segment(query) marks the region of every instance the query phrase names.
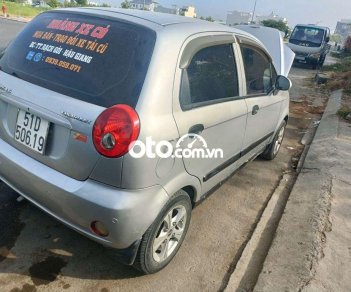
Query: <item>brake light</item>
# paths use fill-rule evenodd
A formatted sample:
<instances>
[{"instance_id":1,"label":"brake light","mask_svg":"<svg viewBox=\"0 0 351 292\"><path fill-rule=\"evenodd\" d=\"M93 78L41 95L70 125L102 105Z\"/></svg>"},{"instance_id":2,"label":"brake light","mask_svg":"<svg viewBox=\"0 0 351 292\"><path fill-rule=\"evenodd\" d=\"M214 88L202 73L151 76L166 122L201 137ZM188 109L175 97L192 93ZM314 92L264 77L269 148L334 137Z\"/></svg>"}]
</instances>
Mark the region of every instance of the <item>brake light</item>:
<instances>
[{"instance_id":1,"label":"brake light","mask_svg":"<svg viewBox=\"0 0 351 292\"><path fill-rule=\"evenodd\" d=\"M129 150L129 146L138 138L140 129L140 123L138 115L134 109L127 105L115 105L103 111L95 121L93 129L93 142L95 147L99 153L107 157L119 157L125 155Z\"/></svg>"}]
</instances>

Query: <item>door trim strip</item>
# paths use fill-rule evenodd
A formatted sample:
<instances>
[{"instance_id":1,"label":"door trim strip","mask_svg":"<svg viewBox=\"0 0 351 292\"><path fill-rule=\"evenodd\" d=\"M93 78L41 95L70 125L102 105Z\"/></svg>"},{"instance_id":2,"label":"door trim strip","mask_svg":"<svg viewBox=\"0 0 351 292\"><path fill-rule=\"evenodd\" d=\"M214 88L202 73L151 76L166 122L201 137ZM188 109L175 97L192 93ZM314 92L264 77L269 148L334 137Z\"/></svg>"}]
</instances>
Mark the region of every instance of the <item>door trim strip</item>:
<instances>
[{"instance_id":1,"label":"door trim strip","mask_svg":"<svg viewBox=\"0 0 351 292\"><path fill-rule=\"evenodd\" d=\"M228 167L244 156L252 150L258 146L273 135L275 133L273 132L272 132L258 140L243 150L239 153L229 159L214 169L203 177L203 182L207 181Z\"/></svg>"}]
</instances>

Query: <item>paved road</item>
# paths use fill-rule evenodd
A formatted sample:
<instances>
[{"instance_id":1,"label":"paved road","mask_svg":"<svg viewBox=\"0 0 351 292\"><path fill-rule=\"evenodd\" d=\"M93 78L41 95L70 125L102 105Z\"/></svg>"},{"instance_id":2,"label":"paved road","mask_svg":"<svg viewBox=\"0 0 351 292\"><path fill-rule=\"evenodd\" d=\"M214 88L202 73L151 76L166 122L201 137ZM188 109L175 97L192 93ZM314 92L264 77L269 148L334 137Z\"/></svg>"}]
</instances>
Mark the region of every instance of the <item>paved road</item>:
<instances>
[{"instance_id":1,"label":"paved road","mask_svg":"<svg viewBox=\"0 0 351 292\"><path fill-rule=\"evenodd\" d=\"M194 210L191 224L188 235L179 253L166 269L157 274L143 277L131 268L123 266L116 261L113 252L77 234L25 201L21 203L16 202L17 195L6 186L0 182L0 285L2 291L55 291L65 289L69 291L162 291L219 291L226 285L229 272L235 264L257 221L267 201L277 185L283 172L293 171L293 165L303 149L299 142L305 129L316 115L308 113L306 105L301 108L292 103L292 114L283 146L276 160L269 162L258 159L248 165L224 184L211 196ZM297 84L292 92L294 100L307 101L303 94L308 94L308 90L303 83L304 77L312 77L313 72L298 68L292 70L292 78ZM14 33L21 28L19 24L0 20L1 29ZM0 34L0 42L4 44L4 35ZM5 43L11 36L6 35Z\"/></svg>"},{"instance_id":2,"label":"paved road","mask_svg":"<svg viewBox=\"0 0 351 292\"><path fill-rule=\"evenodd\" d=\"M0 50L5 47L6 47L10 40L24 27L25 23L20 22L16 21L7 20L2 18L0 18Z\"/></svg>"}]
</instances>

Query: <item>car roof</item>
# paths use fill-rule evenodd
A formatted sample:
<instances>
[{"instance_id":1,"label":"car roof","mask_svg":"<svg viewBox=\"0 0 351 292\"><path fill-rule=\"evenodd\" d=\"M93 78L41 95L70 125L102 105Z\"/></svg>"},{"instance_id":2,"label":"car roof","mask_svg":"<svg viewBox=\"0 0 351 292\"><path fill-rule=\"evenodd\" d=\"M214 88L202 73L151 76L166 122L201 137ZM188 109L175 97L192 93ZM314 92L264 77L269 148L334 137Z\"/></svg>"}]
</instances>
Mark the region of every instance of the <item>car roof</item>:
<instances>
[{"instance_id":1,"label":"car roof","mask_svg":"<svg viewBox=\"0 0 351 292\"><path fill-rule=\"evenodd\" d=\"M94 7L89 8L83 8L84 10L101 11L111 12L116 14L120 14L127 15L133 18L139 18L154 23L158 24L162 26L166 26L171 25L183 23L193 23L197 21L197 19L172 14L146 11L135 9L126 9L112 8Z\"/></svg>"},{"instance_id":2,"label":"car roof","mask_svg":"<svg viewBox=\"0 0 351 292\"><path fill-rule=\"evenodd\" d=\"M89 14L99 16L101 17L106 16L118 19L124 19L134 23L138 23L156 30L173 26L181 25L184 32L189 28L193 33L194 31L203 32L208 31L231 32L249 35L249 34L240 30L232 28L228 26L194 18L164 13L146 11L134 9L106 8L102 7L86 7L82 8L68 8L52 10L50 11L71 12Z\"/></svg>"},{"instance_id":3,"label":"car roof","mask_svg":"<svg viewBox=\"0 0 351 292\"><path fill-rule=\"evenodd\" d=\"M82 8L74 8L56 9L59 11L71 11L87 13L92 14L105 14L104 13L109 15L114 14L117 19L119 15L130 16L130 18L138 19L142 19L158 25L165 26L183 23L192 23L198 21L197 19L176 15L164 13L153 12L134 9L107 8L103 7L86 7Z\"/></svg>"}]
</instances>

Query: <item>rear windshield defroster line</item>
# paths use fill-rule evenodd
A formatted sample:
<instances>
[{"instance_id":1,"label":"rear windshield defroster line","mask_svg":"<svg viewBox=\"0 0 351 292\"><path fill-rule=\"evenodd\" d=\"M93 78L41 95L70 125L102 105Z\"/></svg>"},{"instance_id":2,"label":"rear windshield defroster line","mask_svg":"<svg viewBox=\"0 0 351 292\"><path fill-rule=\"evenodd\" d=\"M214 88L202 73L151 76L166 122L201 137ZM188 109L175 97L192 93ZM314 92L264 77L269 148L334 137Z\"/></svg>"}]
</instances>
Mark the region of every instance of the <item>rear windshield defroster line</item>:
<instances>
[{"instance_id":1,"label":"rear windshield defroster line","mask_svg":"<svg viewBox=\"0 0 351 292\"><path fill-rule=\"evenodd\" d=\"M156 39L156 33L152 30L142 26L121 20L108 19L87 15L57 12L48 12L38 16L30 23L24 29L8 48L0 60L0 69L5 72L29 82L83 101L106 107L121 103L135 107L143 85L152 55Z\"/></svg>"}]
</instances>

